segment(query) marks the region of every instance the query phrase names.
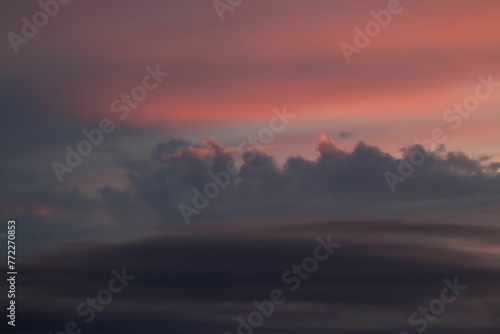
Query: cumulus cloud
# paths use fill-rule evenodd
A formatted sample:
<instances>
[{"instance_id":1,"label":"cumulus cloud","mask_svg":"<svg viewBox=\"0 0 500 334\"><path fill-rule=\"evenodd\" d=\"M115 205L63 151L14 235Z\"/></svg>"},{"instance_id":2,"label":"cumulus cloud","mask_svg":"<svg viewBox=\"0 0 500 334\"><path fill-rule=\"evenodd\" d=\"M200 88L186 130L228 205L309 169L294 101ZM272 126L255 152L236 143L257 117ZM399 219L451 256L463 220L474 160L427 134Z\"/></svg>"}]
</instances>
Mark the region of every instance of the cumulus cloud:
<instances>
[{"instance_id":1,"label":"cumulus cloud","mask_svg":"<svg viewBox=\"0 0 500 334\"><path fill-rule=\"evenodd\" d=\"M52 243L75 239L96 240L126 240L137 236L155 233L156 229L169 224L185 224L179 207L181 203L192 207L196 189L203 193L205 185L214 182L213 175L225 170L230 162L236 160L239 165L237 175L231 176L228 183L206 207L190 217L192 222L215 221L248 217L307 215L329 216L334 215L368 215L381 218L422 216L460 222L482 219L493 222L497 221L500 181L497 163L484 156L473 158L461 152L449 152L442 146L432 153L418 146L404 148L400 158L396 158L374 146L361 142L351 151L344 150L323 134L318 140L316 160L311 160L298 156L290 156L282 166L271 156L262 151L253 150L238 153L207 137L197 144L181 139L171 139L158 143L151 151L148 158L129 158L120 160L127 179L122 187L107 185L101 187L94 196L85 194L75 188L69 189L32 172L4 167L0 172L3 187L1 193L3 211L24 221L23 227L32 245L29 249L33 252ZM408 159L415 149L425 151L426 161L392 193L384 176L385 171L397 173L401 162Z\"/></svg>"},{"instance_id":2,"label":"cumulus cloud","mask_svg":"<svg viewBox=\"0 0 500 334\"><path fill-rule=\"evenodd\" d=\"M332 140L322 134L318 140L318 158L312 161L299 156L289 157L283 166L279 166L274 158L261 151L248 151L243 154L239 172L199 216L198 220L207 220L254 215L281 215L301 213L372 213L384 208L385 213L407 213L426 202L425 207L433 211L444 209L456 201L465 201L476 207L490 206L498 197L500 186L500 178L495 169L495 164L486 157L472 158L461 152L447 152L444 146L430 152L419 146L403 148L401 158L396 158L374 146L361 142L351 151L343 150ZM127 164L134 167L129 169L130 186L124 193L138 201L160 216L165 221L180 221L181 217L178 208L179 203L191 204L195 194L192 189L203 191L205 185L214 181L210 174L222 172L235 156L220 144L206 137L200 144L191 144L186 141L174 139L161 143L154 149L151 160ZM392 193L384 176L385 171L397 173L402 161L408 160L413 150L420 150L426 157L424 163L415 168L415 172L402 183L398 184L397 192ZM112 201L109 192L101 191L104 202Z\"/></svg>"}]
</instances>

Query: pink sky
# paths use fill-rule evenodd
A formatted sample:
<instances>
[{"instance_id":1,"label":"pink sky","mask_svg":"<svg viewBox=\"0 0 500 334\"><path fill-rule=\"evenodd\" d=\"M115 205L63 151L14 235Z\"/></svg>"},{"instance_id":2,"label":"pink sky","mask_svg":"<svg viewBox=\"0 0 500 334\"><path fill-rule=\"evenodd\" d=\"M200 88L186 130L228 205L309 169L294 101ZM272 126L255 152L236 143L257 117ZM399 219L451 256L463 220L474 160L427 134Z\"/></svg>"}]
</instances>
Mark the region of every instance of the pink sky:
<instances>
[{"instance_id":1,"label":"pink sky","mask_svg":"<svg viewBox=\"0 0 500 334\"><path fill-rule=\"evenodd\" d=\"M349 149L361 140L395 154L403 147L413 144L415 139L428 137L434 128L441 127L450 132L447 148L474 154L498 155L500 93L495 91L456 131L442 120L444 111L473 93L480 76L492 75L500 81L500 54L498 13L500 5L497 1L401 1L403 8L360 54L355 54L349 65L339 46L340 42L353 43L355 26L364 27L372 18L370 12L386 9L387 1L293 1L245 1L220 21L211 3L206 1L167 2L155 0L144 6L134 1L125 1L103 7L99 1L73 2L61 8L61 12L16 55L8 47L1 50L0 57L6 65L3 71L22 80L35 89L41 101L62 119L84 120L96 124L103 117L115 117L110 109L110 102L142 81L146 66L158 64L171 74L122 124L128 128L149 132L153 138L181 137L197 143L207 135L227 146L235 146L249 135L267 124L274 108L285 106L299 117L268 149L281 160L292 154L315 158L315 140L322 132L336 140L340 146ZM21 25L20 17L38 10L37 3L18 4L0 24L5 30L17 32ZM343 131L352 133L351 137L339 140L335 139ZM141 144L155 145L143 136Z\"/></svg>"}]
</instances>

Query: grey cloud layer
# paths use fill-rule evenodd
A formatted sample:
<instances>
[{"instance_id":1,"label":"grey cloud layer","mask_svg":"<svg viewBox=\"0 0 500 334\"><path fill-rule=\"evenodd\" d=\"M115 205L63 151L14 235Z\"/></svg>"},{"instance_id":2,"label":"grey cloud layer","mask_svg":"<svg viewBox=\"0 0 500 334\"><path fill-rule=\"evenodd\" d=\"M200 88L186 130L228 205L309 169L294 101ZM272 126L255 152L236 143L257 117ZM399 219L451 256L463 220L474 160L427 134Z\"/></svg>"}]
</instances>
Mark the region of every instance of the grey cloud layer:
<instances>
[{"instance_id":1,"label":"grey cloud layer","mask_svg":"<svg viewBox=\"0 0 500 334\"><path fill-rule=\"evenodd\" d=\"M493 334L500 324L500 306L498 299L500 269L496 257L488 255L497 244L492 235L498 235L498 228L484 225L468 226L420 222L412 223L401 221L335 221L305 222L275 226L271 221L261 222L244 229L216 224L206 229L190 226L176 236L163 236L136 242L110 246L89 245L67 250L63 253L41 256L23 265L24 274L19 276L20 294L17 299L23 302L23 321L19 322L18 332L27 334L60 330L68 320L81 321L75 313L75 307L87 297L92 296L108 282L110 269L124 266L136 279L91 324L81 326L88 333L165 333L213 333L234 332L237 317L252 312L252 300L264 300L274 288L282 288L289 297L258 331L262 333L323 333L376 334L409 330L408 317L420 306L439 296L444 280L456 277L470 288L430 327L435 331L446 334L478 333ZM342 243L342 247L292 294L288 286L281 281L282 273L311 253L316 244L316 237L330 235L333 241Z\"/></svg>"}]
</instances>

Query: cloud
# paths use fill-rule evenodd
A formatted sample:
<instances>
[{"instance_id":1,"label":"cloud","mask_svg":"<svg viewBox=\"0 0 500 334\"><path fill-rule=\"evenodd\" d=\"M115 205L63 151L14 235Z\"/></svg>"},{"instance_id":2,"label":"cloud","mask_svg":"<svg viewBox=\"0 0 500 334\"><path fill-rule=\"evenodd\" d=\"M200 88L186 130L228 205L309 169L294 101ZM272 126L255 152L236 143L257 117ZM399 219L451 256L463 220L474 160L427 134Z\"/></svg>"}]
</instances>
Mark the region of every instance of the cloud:
<instances>
[{"instance_id":1,"label":"cloud","mask_svg":"<svg viewBox=\"0 0 500 334\"><path fill-rule=\"evenodd\" d=\"M198 220L217 220L230 217L316 213L321 214L346 213L371 213L382 212L387 215L398 214L406 215L427 209L431 212L447 210L452 203L461 202L469 209L491 207L491 203L497 200L500 187L500 177L488 157L472 158L461 152L449 152L442 146L433 152L426 151L423 147L415 146L404 148L400 160L376 148L361 142L350 152L340 148L323 134L318 140L318 159L308 160L299 156L290 156L282 167L272 157L260 151L248 152L243 155L240 171L199 216ZM194 145L182 140L172 139L157 146L153 152L151 161L144 161L127 164L130 187L122 192L122 196L128 196L129 200L135 199L158 215L164 221L180 222L181 217L177 206L181 203L192 205L195 188L202 192L206 184L214 181L210 173L216 174L225 170L227 163L233 159L233 155L221 145L207 138L202 143ZM411 150L422 150L427 158L404 183L398 184L396 194L391 192L384 175L386 171L397 173L403 158L408 160ZM104 204L112 200L109 192L102 191Z\"/></svg>"},{"instance_id":2,"label":"cloud","mask_svg":"<svg viewBox=\"0 0 500 334\"><path fill-rule=\"evenodd\" d=\"M294 215L391 217L421 217L464 222L476 221L480 216L483 221L497 222L500 181L497 165L487 156L472 158L461 152L448 152L443 146L432 152L426 152L427 158L404 183L397 184L397 192L392 194L384 176L385 171L397 172L403 158L408 160L411 150L424 148L416 146L402 149L402 158L396 158L374 146L361 142L351 151L344 150L323 134L318 140L316 160L309 160L299 156L290 156L281 167L274 158L261 151L250 151L240 154L207 137L196 145L180 138L160 142L147 154L118 158L125 175L123 186L103 185L92 195L82 193L78 188L68 188L39 173L6 166L0 170L2 211L24 222L22 226L32 246L21 251L33 253L41 247L45 248L73 240L104 240L115 241L150 235L168 224L184 224L179 204L194 206L195 189L203 193L205 186L214 182L213 175L226 170L228 163L236 159L239 164L239 171L207 206L197 214L190 216L193 223L268 216L283 217Z\"/></svg>"},{"instance_id":3,"label":"cloud","mask_svg":"<svg viewBox=\"0 0 500 334\"><path fill-rule=\"evenodd\" d=\"M458 277L459 282L470 287L452 304L447 306L447 312L429 326L445 334L471 332L490 334L498 327L499 308L496 298L500 287L498 280L500 268L494 256L499 251L495 237L500 232L496 226L481 224L466 226L433 222L328 220L314 221L303 219L295 223L278 224L272 220L262 219L251 224L192 226L177 229L177 234L161 235L146 240L110 245L84 245L70 247L63 252L43 255L23 264L25 275L19 276L22 287L18 298L23 300L23 321L18 324L18 330L24 333L61 330L67 321L76 320L84 330L99 333L119 332L136 333L163 331L185 333L235 333L237 316L244 316L253 310L252 301L268 299L271 290L278 288L286 292L287 300L259 329L264 333L286 332L305 333L389 333L409 329L408 316L439 296L443 286L443 280ZM122 267L137 278L98 315L95 321L87 326L75 312L76 306L107 286L111 269ZM332 241L342 243L341 247L294 292L281 279L283 272L312 254L318 237L332 234Z\"/></svg>"},{"instance_id":4,"label":"cloud","mask_svg":"<svg viewBox=\"0 0 500 334\"><path fill-rule=\"evenodd\" d=\"M344 139L354 136L354 133L347 131L342 131L338 136L338 138Z\"/></svg>"}]
</instances>

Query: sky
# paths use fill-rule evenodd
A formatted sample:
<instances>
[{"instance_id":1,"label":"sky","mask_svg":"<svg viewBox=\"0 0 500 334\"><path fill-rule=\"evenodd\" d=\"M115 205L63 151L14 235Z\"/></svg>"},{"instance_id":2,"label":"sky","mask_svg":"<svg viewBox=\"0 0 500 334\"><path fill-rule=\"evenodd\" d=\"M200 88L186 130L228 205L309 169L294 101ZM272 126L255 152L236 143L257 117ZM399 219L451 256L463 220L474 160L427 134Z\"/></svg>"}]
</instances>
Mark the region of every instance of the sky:
<instances>
[{"instance_id":1,"label":"sky","mask_svg":"<svg viewBox=\"0 0 500 334\"><path fill-rule=\"evenodd\" d=\"M500 214L500 45L498 41L500 3L492 0L310 1L288 0L108 0L54 0L24 1L2 0L0 14L0 31L5 35L0 50L0 209L2 220L16 219L19 264L21 268L17 333L60 332L72 318L88 333L237 333L237 318L253 311L252 300L264 300L274 288L289 292L284 303L254 331L264 333L420 333L497 333L500 326L500 302L498 298L499 250L495 242ZM293 293L280 277L288 268L311 255L318 239L329 236L341 246ZM125 267L137 277L87 324L75 311L79 303L105 287L113 271ZM410 324L412 313L439 296L445 281L457 278L469 288L426 328ZM6 248L6 227L0 230L1 249ZM2 299L8 290L1 284Z\"/></svg>"}]
</instances>

